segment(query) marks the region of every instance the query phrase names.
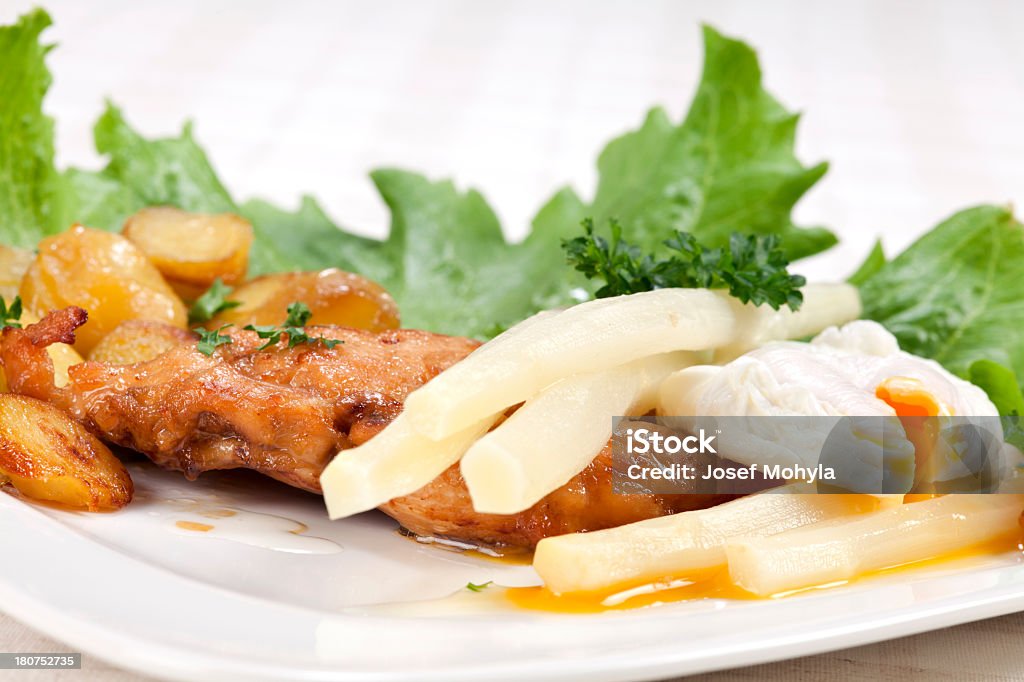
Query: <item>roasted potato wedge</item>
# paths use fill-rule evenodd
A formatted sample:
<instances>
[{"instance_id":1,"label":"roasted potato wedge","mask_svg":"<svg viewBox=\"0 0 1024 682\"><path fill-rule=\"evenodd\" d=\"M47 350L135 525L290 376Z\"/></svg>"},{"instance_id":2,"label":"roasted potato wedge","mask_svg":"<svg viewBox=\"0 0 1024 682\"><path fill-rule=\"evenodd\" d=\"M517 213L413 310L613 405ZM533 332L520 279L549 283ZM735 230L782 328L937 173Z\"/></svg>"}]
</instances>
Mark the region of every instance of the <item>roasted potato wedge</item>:
<instances>
[{"instance_id":1,"label":"roasted potato wedge","mask_svg":"<svg viewBox=\"0 0 1024 682\"><path fill-rule=\"evenodd\" d=\"M176 292L186 300L194 300L210 287L217 278L230 285L242 281L246 274L253 233L251 223L232 213L210 214L192 213L171 207L152 207L141 210L126 220L122 233L146 254Z\"/></svg>"},{"instance_id":2,"label":"roasted potato wedge","mask_svg":"<svg viewBox=\"0 0 1024 682\"><path fill-rule=\"evenodd\" d=\"M0 297L9 303L17 296L21 280L36 256L30 251L12 247L0 246Z\"/></svg>"},{"instance_id":3,"label":"roasted potato wedge","mask_svg":"<svg viewBox=\"0 0 1024 682\"><path fill-rule=\"evenodd\" d=\"M122 365L148 361L181 344L195 341L195 336L190 332L165 323L148 320L129 320L122 323L100 341L89 355L89 360Z\"/></svg>"},{"instance_id":4,"label":"roasted potato wedge","mask_svg":"<svg viewBox=\"0 0 1024 682\"><path fill-rule=\"evenodd\" d=\"M229 299L240 302L239 306L222 312L210 323L212 329L228 323L238 326L282 324L287 316L287 308L292 302L300 301L308 305L312 313L309 325L336 325L380 331L399 327L398 308L391 296L379 285L361 276L336 269L318 271L274 274L256 278L238 288L231 295Z\"/></svg>"},{"instance_id":5,"label":"roasted potato wedge","mask_svg":"<svg viewBox=\"0 0 1024 682\"><path fill-rule=\"evenodd\" d=\"M69 369L73 366L78 364L84 361L81 355L71 346L66 344L53 344L47 347L47 351L54 365L54 382L57 387L65 387L69 382Z\"/></svg>"},{"instance_id":6,"label":"roasted potato wedge","mask_svg":"<svg viewBox=\"0 0 1024 682\"><path fill-rule=\"evenodd\" d=\"M0 480L6 480L27 498L55 503L74 509L93 511L110 511L122 508L133 498L133 484L125 467L104 444L63 411L45 402L16 394L0 394Z\"/></svg>"},{"instance_id":7,"label":"roasted potato wedge","mask_svg":"<svg viewBox=\"0 0 1024 682\"><path fill-rule=\"evenodd\" d=\"M63 233L41 241L38 253L21 282L20 293L26 309L39 314L73 305L85 308L89 314L89 322L78 330L75 348L80 354L87 356L99 341L122 322L131 319L148 319L162 321L181 328L186 328L187 314L184 304L141 250L123 236L83 227L78 225Z\"/></svg>"}]
</instances>

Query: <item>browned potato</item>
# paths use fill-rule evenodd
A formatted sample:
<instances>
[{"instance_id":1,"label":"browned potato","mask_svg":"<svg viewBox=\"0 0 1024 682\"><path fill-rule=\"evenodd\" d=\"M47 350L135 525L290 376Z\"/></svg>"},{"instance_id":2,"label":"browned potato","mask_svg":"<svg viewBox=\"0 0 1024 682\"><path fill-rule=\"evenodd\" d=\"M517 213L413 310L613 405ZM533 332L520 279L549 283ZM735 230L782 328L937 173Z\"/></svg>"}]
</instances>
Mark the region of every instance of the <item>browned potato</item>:
<instances>
[{"instance_id":1,"label":"browned potato","mask_svg":"<svg viewBox=\"0 0 1024 682\"><path fill-rule=\"evenodd\" d=\"M17 296L20 283L23 276L36 256L30 251L12 247L0 246L0 297L9 303Z\"/></svg>"},{"instance_id":2,"label":"browned potato","mask_svg":"<svg viewBox=\"0 0 1024 682\"><path fill-rule=\"evenodd\" d=\"M242 281L246 274L250 249L253 239L252 226L244 219L232 213L211 214L191 213L170 207L153 207L140 210L126 221L122 233L145 253L176 292L186 300L194 300L210 287L217 278L230 285Z\"/></svg>"},{"instance_id":3,"label":"browned potato","mask_svg":"<svg viewBox=\"0 0 1024 682\"><path fill-rule=\"evenodd\" d=\"M187 327L187 313L184 305L143 252L123 236L78 226L63 233L43 240L39 246L39 252L22 280L20 294L26 309L39 314L73 305L85 308L89 315L89 322L78 330L75 348L80 354L87 355L103 337L127 319L148 319L162 321L181 328Z\"/></svg>"},{"instance_id":4,"label":"browned potato","mask_svg":"<svg viewBox=\"0 0 1024 682\"><path fill-rule=\"evenodd\" d=\"M0 479L5 479L27 498L56 503L70 508L91 511L109 511L123 508L133 497L133 484L126 469L104 444L68 415L50 404L24 396L12 394L0 394Z\"/></svg>"},{"instance_id":5,"label":"browned potato","mask_svg":"<svg viewBox=\"0 0 1024 682\"><path fill-rule=\"evenodd\" d=\"M179 345L195 341L195 336L190 332L164 323L148 320L129 320L122 323L100 341L89 355L89 360L114 364L132 364L150 360Z\"/></svg>"},{"instance_id":6,"label":"browned potato","mask_svg":"<svg viewBox=\"0 0 1024 682\"><path fill-rule=\"evenodd\" d=\"M54 366L54 379L56 387L65 387L69 382L69 372L70 368L84 361L80 354L72 346L65 344L53 344L47 347L47 351L50 356Z\"/></svg>"},{"instance_id":7,"label":"browned potato","mask_svg":"<svg viewBox=\"0 0 1024 682\"><path fill-rule=\"evenodd\" d=\"M379 331L397 328L400 322L397 306L391 296L379 285L361 276L335 269L316 272L281 273L257 278L236 289L229 298L242 304L237 307L222 312L210 323L212 329L228 323L240 326L281 324L287 317L287 308L292 302L300 301L308 305L312 313L309 325L337 325Z\"/></svg>"}]
</instances>

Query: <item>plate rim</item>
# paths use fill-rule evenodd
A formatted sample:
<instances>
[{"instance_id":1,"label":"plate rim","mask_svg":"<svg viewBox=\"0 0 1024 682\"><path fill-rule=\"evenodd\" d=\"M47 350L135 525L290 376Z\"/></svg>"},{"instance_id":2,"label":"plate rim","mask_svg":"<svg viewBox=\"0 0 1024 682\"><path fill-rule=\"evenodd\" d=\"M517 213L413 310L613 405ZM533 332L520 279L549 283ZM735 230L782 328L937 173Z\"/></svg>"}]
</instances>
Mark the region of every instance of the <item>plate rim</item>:
<instances>
[{"instance_id":1,"label":"plate rim","mask_svg":"<svg viewBox=\"0 0 1024 682\"><path fill-rule=\"evenodd\" d=\"M810 634L805 631L755 639L742 649L726 645L698 651L662 645L642 654L616 652L569 659L531 659L488 666L477 663L402 671L346 670L337 662L299 668L260 661L253 662L229 653L217 654L209 650L189 650L111 627L90 614L75 615L41 596L34 597L11 582L5 563L39 566L29 546L33 535L59 534L72 543L87 543L108 561L128 562L136 573L153 571L169 580L172 588L198 589L243 603L269 605L276 609L322 615L319 611L237 592L188 577L131 556L79 532L14 497L4 494L0 503L0 534L6 541L5 559L0 564L0 609L18 621L95 658L142 675L172 680L340 680L346 682L382 682L386 680L433 682L487 679L512 682L529 677L544 680L592 680L602 682L653 680L767 663L812 655L898 638L1024 610L1024 585L990 585L972 594L941 598L933 603L904 605L871 618L863 617L846 623L841 617ZM44 575L83 578L80 563L44 561ZM343 616L357 623L359 616ZM974 572L962 569L954 576Z\"/></svg>"}]
</instances>

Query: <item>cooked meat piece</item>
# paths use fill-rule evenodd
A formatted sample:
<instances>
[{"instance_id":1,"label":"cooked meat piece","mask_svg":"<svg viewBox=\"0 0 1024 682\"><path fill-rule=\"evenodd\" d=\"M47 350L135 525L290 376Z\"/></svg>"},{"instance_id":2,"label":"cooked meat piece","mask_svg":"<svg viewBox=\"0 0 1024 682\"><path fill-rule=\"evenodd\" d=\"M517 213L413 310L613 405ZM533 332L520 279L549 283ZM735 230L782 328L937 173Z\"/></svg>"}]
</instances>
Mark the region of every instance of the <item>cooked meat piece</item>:
<instances>
[{"instance_id":1,"label":"cooked meat piece","mask_svg":"<svg viewBox=\"0 0 1024 682\"><path fill-rule=\"evenodd\" d=\"M336 327L313 328L309 332L344 341L330 349L321 344L302 344L289 349L286 342L264 351L257 350L265 342L252 331L231 331L232 344L219 347L211 358L199 352L195 343L183 344L150 361L126 366L87 361L70 369L68 386L56 388L46 345L74 340L74 330L86 322L86 312L78 307L54 312L27 329L4 329L1 356L11 391L50 401L68 412L108 442L142 452L160 466L182 471L191 479L210 469L250 468L297 487L319 493L319 475L330 459L340 450L363 442L398 415L407 394L471 352L479 342L413 330L398 330L379 333Z\"/></svg>"},{"instance_id":2,"label":"cooked meat piece","mask_svg":"<svg viewBox=\"0 0 1024 682\"><path fill-rule=\"evenodd\" d=\"M302 344L289 349L285 343L260 351L264 341L251 331L230 330L232 344L221 346L209 357L199 352L195 343L185 343L148 362L123 366L89 361L70 368L68 386L56 388L46 345L74 342L74 331L87 320L84 309L70 308L48 314L39 324L3 331L0 353L10 390L57 404L107 441L141 452L162 467L183 472L191 479L210 469L250 468L299 488L320 493L319 474L337 451L364 443L395 419L409 393L476 349L478 342L408 329L376 333L340 327L318 327L310 332L344 342L330 349L321 344ZM475 513L457 465L414 494L390 501L380 508L414 533L480 544L532 547L545 536L600 529L686 510L710 506L730 498L704 495L624 495L613 492L610 448L606 448L587 469L530 509L512 516Z\"/></svg>"},{"instance_id":3,"label":"cooked meat piece","mask_svg":"<svg viewBox=\"0 0 1024 682\"><path fill-rule=\"evenodd\" d=\"M443 537L478 545L533 548L544 537L577 532L598 530L679 512L710 507L735 498L735 495L681 494L677 495L623 494L613 491L612 481L613 471L611 448L609 444L586 469L529 509L514 515L481 514L475 511L457 464L416 493L392 500L379 508L416 535Z\"/></svg>"}]
</instances>

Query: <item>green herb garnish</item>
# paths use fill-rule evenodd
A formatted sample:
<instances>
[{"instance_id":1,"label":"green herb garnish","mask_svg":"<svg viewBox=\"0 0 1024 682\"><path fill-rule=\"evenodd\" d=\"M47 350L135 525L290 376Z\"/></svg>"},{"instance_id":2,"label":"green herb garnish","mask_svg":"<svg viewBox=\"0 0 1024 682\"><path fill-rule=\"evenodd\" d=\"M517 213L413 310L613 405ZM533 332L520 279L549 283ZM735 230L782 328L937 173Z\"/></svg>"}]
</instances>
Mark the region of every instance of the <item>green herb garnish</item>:
<instances>
[{"instance_id":1,"label":"green herb garnish","mask_svg":"<svg viewBox=\"0 0 1024 682\"><path fill-rule=\"evenodd\" d=\"M469 591L476 592L481 592L493 584L493 581L489 581L482 584L475 584L471 582L467 583L466 587Z\"/></svg>"},{"instance_id":2,"label":"green herb garnish","mask_svg":"<svg viewBox=\"0 0 1024 682\"><path fill-rule=\"evenodd\" d=\"M278 344L284 336L288 338L288 349L305 343L312 344L319 343L330 349L345 342L341 340L310 336L305 327L312 315L308 306L302 302L294 302L287 307L287 318L282 326L264 325L247 325L244 329L256 332L259 337L268 341L257 350L263 350Z\"/></svg>"},{"instance_id":3,"label":"green herb garnish","mask_svg":"<svg viewBox=\"0 0 1024 682\"><path fill-rule=\"evenodd\" d=\"M727 288L732 295L745 303L766 304L776 310L785 304L793 310L799 309L803 299L799 288L807 282L804 277L787 273L788 260L779 246L779 239L774 235L745 235L733 232L726 248L706 248L692 234L676 231L671 238L663 242L669 255L660 259L651 254L642 254L638 247L622 239L622 228L617 220L610 221L610 238L606 239L595 232L593 220L587 219L582 222L586 235L562 242L568 261L589 279L599 279L606 283L595 292L597 297L608 297L672 287L699 288Z\"/></svg>"},{"instance_id":4,"label":"green herb garnish","mask_svg":"<svg viewBox=\"0 0 1024 682\"><path fill-rule=\"evenodd\" d=\"M308 306L302 302L294 302L287 307L287 317L284 326L287 328L301 328L305 326L312 317L312 313Z\"/></svg>"},{"instance_id":5,"label":"green herb garnish","mask_svg":"<svg viewBox=\"0 0 1024 682\"><path fill-rule=\"evenodd\" d=\"M215 330L207 330L201 327L195 329L201 338L197 344L197 350L207 356L212 356L218 347L224 345L229 345L233 343L232 339L229 335L220 334L223 330L231 326L231 324L227 324Z\"/></svg>"},{"instance_id":6,"label":"green herb garnish","mask_svg":"<svg viewBox=\"0 0 1024 682\"><path fill-rule=\"evenodd\" d=\"M221 279L217 278L208 290L195 300L189 311L189 324L194 324L208 322L221 312L237 307L242 303L227 298L234 289L224 284Z\"/></svg>"},{"instance_id":7,"label":"green herb garnish","mask_svg":"<svg viewBox=\"0 0 1024 682\"><path fill-rule=\"evenodd\" d=\"M21 328L20 318L22 314L22 302L20 297L15 297L9 307L1 296L0 298L0 329L10 327L17 328Z\"/></svg>"}]
</instances>

